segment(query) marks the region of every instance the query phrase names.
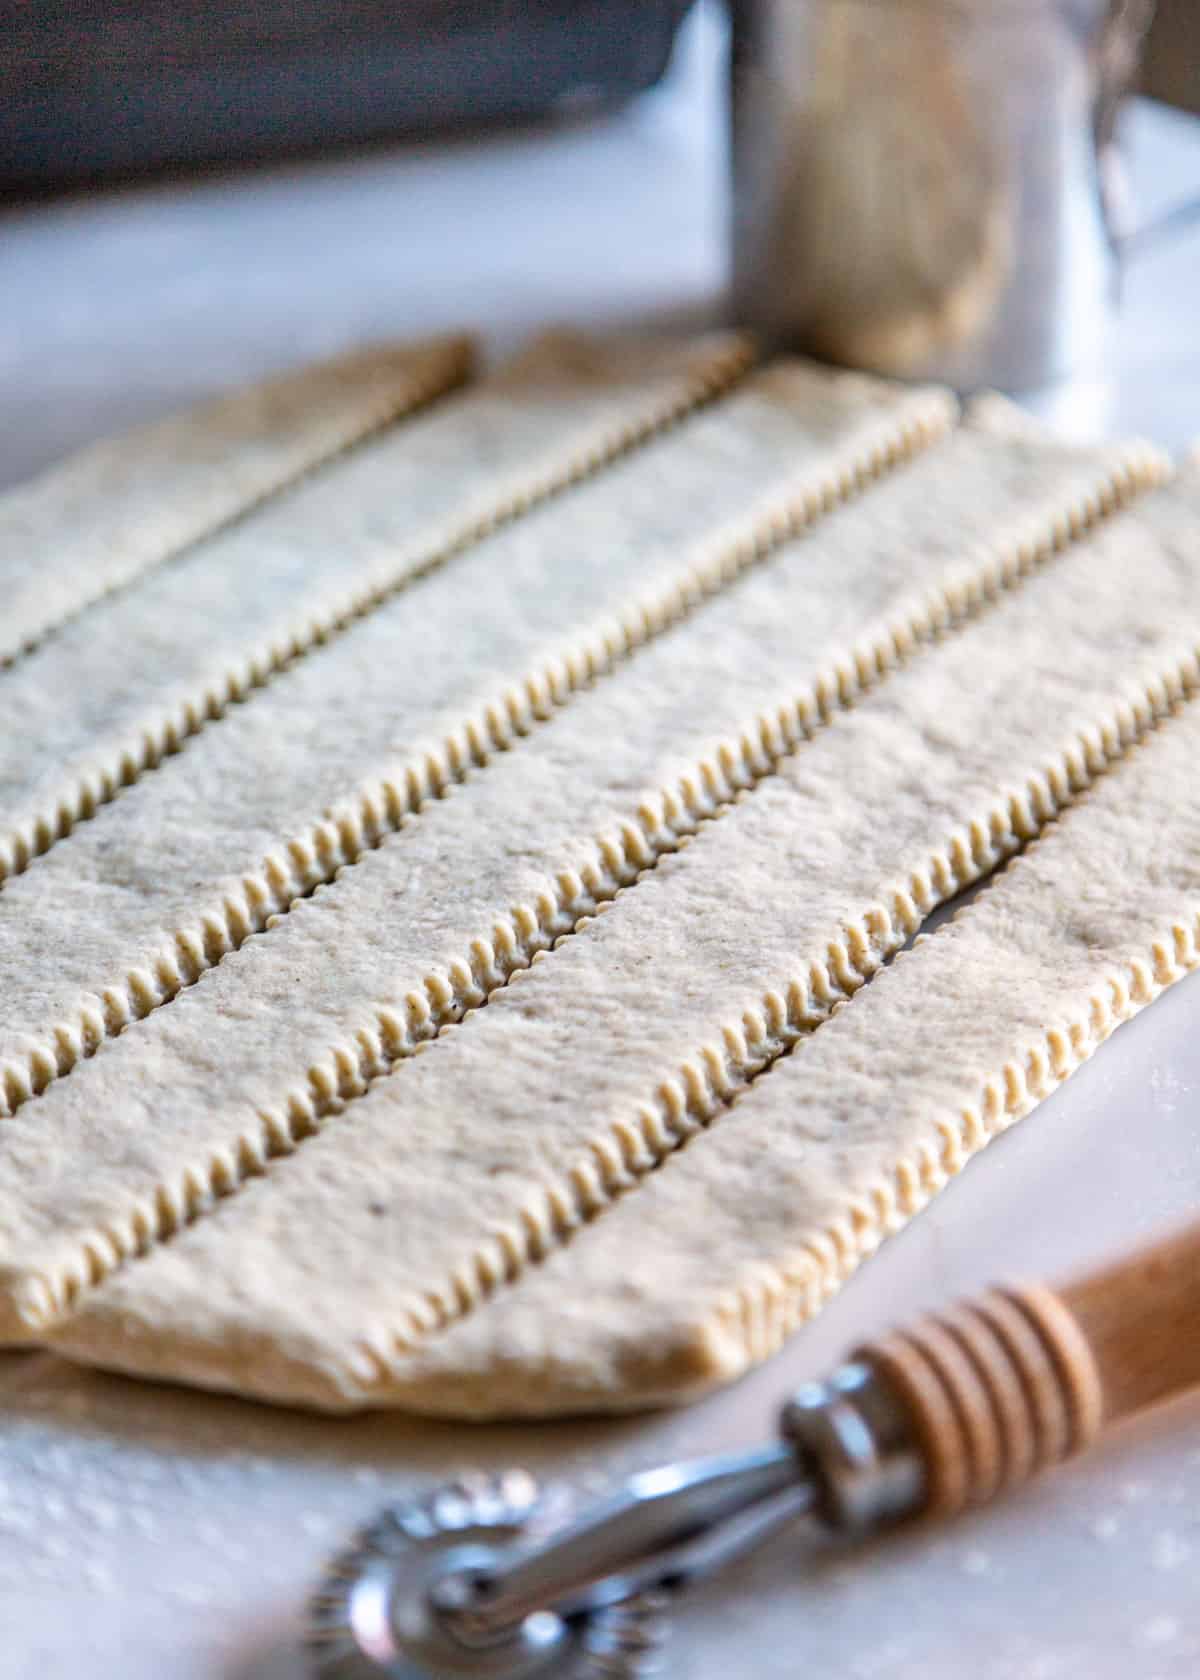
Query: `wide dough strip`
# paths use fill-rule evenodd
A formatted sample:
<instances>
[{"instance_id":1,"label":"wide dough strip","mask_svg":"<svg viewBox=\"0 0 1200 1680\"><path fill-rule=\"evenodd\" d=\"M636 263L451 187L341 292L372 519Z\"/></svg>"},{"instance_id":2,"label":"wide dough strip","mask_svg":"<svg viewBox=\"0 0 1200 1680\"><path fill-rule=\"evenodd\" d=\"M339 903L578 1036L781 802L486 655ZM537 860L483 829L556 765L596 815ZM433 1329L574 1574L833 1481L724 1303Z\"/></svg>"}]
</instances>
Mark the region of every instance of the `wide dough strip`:
<instances>
[{"instance_id":1,"label":"wide dough strip","mask_svg":"<svg viewBox=\"0 0 1200 1680\"><path fill-rule=\"evenodd\" d=\"M18 1292L26 1279L77 1270L85 1243L109 1262L176 1227L265 1156L288 1146L407 1048L501 983L506 939L518 966L685 835L740 787L750 786L863 683L852 654L895 661L894 630L902 626L914 658L930 657L918 644L962 610L949 602L1020 565L1050 564L1057 533L1130 487L1123 453L1097 456L967 425L824 520L634 657L513 754L502 755L294 910L265 939L251 940L172 1002L108 1045L0 1128L0 1266ZM395 1043L389 1020L412 1032L408 1045Z\"/></svg>"},{"instance_id":2,"label":"wide dough strip","mask_svg":"<svg viewBox=\"0 0 1200 1680\"><path fill-rule=\"evenodd\" d=\"M749 359L748 344L734 335L713 335L682 348L654 340L603 341L549 334L505 368L456 399L380 434L279 499L76 619L0 679L0 713L22 722L0 736L0 880L16 872L129 782L284 665L418 573L452 557L512 516L598 468L732 380ZM173 488L168 479L160 491L169 507ZM443 352L443 385L454 369Z\"/></svg>"},{"instance_id":3,"label":"wide dough strip","mask_svg":"<svg viewBox=\"0 0 1200 1680\"><path fill-rule=\"evenodd\" d=\"M808 1226L781 1209L773 1160L732 1150L675 1224L677 1250L660 1254L644 1186L610 1206L685 1136L722 1114L731 1097L862 980L932 904L993 865L1124 750L1197 676L1195 645L1200 627L1200 515L1193 497L1164 491L1114 523L831 724L742 802L453 1031L371 1090L326 1130L163 1247L87 1293L55 1341L94 1362L318 1405L403 1404L450 1412L549 1411L659 1399L729 1374L716 1360L705 1377L685 1307L673 1367L662 1343L680 1253L716 1299L740 1259L709 1239L710 1200L740 1191L744 1232L762 1236L756 1201L794 1237ZM894 1100L903 1069L905 1110L928 1114L927 1057L910 1032L929 987L909 996L890 1027L895 1057L875 1096ZM606 1238L621 1218L607 1268L552 1311L540 1277L572 1289L569 1257ZM883 1111L869 1142L877 1180L893 1173L913 1145ZM853 1189L836 1148L812 1181L844 1209ZM816 1046L871 1001L872 987L792 1056L797 1079ZM528 1289L535 1303L510 1343L511 1309ZM783 1073L778 1069L744 1102L747 1115ZM1180 799L1176 821L1195 820L1194 796ZM1051 927L1071 926L1070 901L1058 905ZM701 1170L709 1138L681 1158ZM811 1156L791 1181L793 1209ZM1034 925L1017 939L1046 950ZM1132 766L1111 776L1127 796ZM1127 850L1141 823L1125 815Z\"/></svg>"},{"instance_id":4,"label":"wide dough strip","mask_svg":"<svg viewBox=\"0 0 1200 1680\"><path fill-rule=\"evenodd\" d=\"M255 385L123 436L98 442L0 498L0 668L65 619L219 528L333 456L468 375L473 354L469 339L446 336L415 345L378 346Z\"/></svg>"},{"instance_id":5,"label":"wide dough strip","mask_svg":"<svg viewBox=\"0 0 1200 1680\"><path fill-rule=\"evenodd\" d=\"M791 513L848 493L860 476L923 445L947 420L946 399L781 363L697 418L586 484L523 517L360 621L198 737L0 890L0 995L4 1000L0 1090L10 1112L127 1023L175 994L293 901L370 848L411 810L528 729L584 683L785 537ZM756 496L770 498L770 515L755 515Z\"/></svg>"},{"instance_id":6,"label":"wide dough strip","mask_svg":"<svg viewBox=\"0 0 1200 1680\"><path fill-rule=\"evenodd\" d=\"M677 1403L734 1378L775 1351L889 1235L913 1216L991 1139L1030 1111L1127 1019L1200 963L1200 704L1193 698L950 923L916 944L691 1144L562 1248L478 1310L383 1370L371 1400L450 1415L513 1415ZM164 1369L184 1361L170 1350L180 1300L166 1279L152 1308L132 1274L95 1298L95 1318L64 1332L83 1358L103 1362L106 1337L118 1347L121 1288L131 1289L133 1318ZM244 1353L241 1370L226 1353L221 1386L241 1386L251 1363Z\"/></svg>"}]
</instances>

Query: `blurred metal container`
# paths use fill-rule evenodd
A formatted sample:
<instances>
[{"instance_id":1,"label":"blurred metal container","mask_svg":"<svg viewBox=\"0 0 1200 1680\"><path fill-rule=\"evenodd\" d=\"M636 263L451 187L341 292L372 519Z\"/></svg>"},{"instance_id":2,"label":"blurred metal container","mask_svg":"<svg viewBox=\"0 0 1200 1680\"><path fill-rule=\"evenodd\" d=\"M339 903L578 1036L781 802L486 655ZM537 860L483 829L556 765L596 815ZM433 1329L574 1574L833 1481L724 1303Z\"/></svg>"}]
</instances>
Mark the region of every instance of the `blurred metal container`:
<instances>
[{"instance_id":1,"label":"blurred metal container","mask_svg":"<svg viewBox=\"0 0 1200 1680\"><path fill-rule=\"evenodd\" d=\"M734 0L734 298L738 316L776 341L835 361L907 378L938 378L960 389L1032 390L1098 364L1117 296L1121 215L1114 115L1132 74L1153 0Z\"/></svg>"}]
</instances>

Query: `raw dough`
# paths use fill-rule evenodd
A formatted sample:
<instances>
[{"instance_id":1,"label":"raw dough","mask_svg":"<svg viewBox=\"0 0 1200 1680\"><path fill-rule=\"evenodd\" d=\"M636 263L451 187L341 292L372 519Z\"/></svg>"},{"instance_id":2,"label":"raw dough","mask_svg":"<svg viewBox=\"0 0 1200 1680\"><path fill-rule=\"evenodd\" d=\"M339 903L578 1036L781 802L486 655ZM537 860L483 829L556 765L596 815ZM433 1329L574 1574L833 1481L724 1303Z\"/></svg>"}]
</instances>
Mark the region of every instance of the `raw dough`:
<instances>
[{"instance_id":1,"label":"raw dough","mask_svg":"<svg viewBox=\"0 0 1200 1680\"><path fill-rule=\"evenodd\" d=\"M0 667L85 607L229 523L346 448L467 377L473 353L469 339L449 337L410 347L384 347L363 351L220 398L200 408L91 447L0 499L0 585L4 607L0 627Z\"/></svg>"},{"instance_id":2,"label":"raw dough","mask_svg":"<svg viewBox=\"0 0 1200 1680\"><path fill-rule=\"evenodd\" d=\"M390 436L398 470L443 421L445 516L429 504L422 531L471 507L470 551L380 550L355 471L381 444L306 485L303 528L277 503L212 544L235 593L262 533L265 566L310 584L301 531L355 529L365 617L342 624L328 583L309 597L338 629L232 710L55 844L0 891L0 1078L11 1117L0 1126L0 1325L96 1363L332 1408L388 1404L466 1415L619 1407L684 1397L760 1358L963 1160L1196 956L1199 716L1183 704L1200 681L1200 478L1151 491L1163 468L1147 451L1070 451L990 407L949 436L949 400L783 363L544 508L524 513L510 478L471 488L467 398ZM739 371L745 349L728 343L645 360L647 386L606 419L607 458ZM252 623L294 636L306 615L257 580L249 619L229 613L207 669L252 669ZM1043 833L1043 838L956 922L875 974L936 905ZM182 625L206 598L200 551L132 588ZM83 615L119 711L122 608L121 596ZM162 722L170 674L161 664L137 704ZM46 712L69 732L81 707ZM513 522L485 536L487 506Z\"/></svg>"},{"instance_id":3,"label":"raw dough","mask_svg":"<svg viewBox=\"0 0 1200 1680\"><path fill-rule=\"evenodd\" d=\"M1200 713L1167 720L1151 748L1118 761L1200 676L1200 501L1166 490L1042 572L990 613L919 658L781 764L777 773L468 1018L172 1241L85 1294L61 1344L94 1360L318 1405L397 1404L467 1414L558 1411L680 1398L759 1357L989 1129L941 1106L947 1089L969 1101L1025 1051L1023 1033L1089 1010L1091 993L1122 952L1154 962L1152 939L1200 915L1200 795L1194 774ZM827 1021L936 903L1001 860L1113 764L1095 797L1059 827L1083 860L1055 866L1065 847L1053 836L960 923L992 930L946 983L932 956L908 957ZM878 991L891 1007L879 1065L845 1045ZM798 1295L743 1300L767 1259L803 1280ZM688 1180L666 1220L643 1197L678 1173ZM989 938L1024 957L995 988ZM691 1147L659 1175L650 1171L690 1135ZM1154 844L1134 844L1152 819Z\"/></svg>"},{"instance_id":4,"label":"raw dough","mask_svg":"<svg viewBox=\"0 0 1200 1680\"><path fill-rule=\"evenodd\" d=\"M784 364L564 497L539 507L379 606L187 744L0 889L0 1096L10 1113L127 1024L189 985L230 950L398 826L407 814L481 760L528 732L564 698L757 557L741 526L722 536L718 527L740 516L756 536L766 521L744 512L757 496L772 495L775 513L850 489L855 475L918 446L949 418L942 397L890 392L881 404L875 386ZM627 425L664 406L665 353L643 356L648 390L625 400ZM675 350L675 403L698 386L697 350ZM703 377L729 365L728 343L709 348ZM461 467L445 483L448 504L459 492ZM784 518L768 547L790 529Z\"/></svg>"},{"instance_id":5,"label":"raw dough","mask_svg":"<svg viewBox=\"0 0 1200 1680\"><path fill-rule=\"evenodd\" d=\"M255 517L213 537L155 576L78 618L0 681L0 705L23 723L0 743L0 879L13 874L230 706L421 574L435 569L546 496L595 470L730 380L746 365L746 343L725 335L680 349L595 348L583 340L550 333L505 369L458 399L376 437ZM170 479L159 492L171 499Z\"/></svg>"},{"instance_id":6,"label":"raw dough","mask_svg":"<svg viewBox=\"0 0 1200 1680\"><path fill-rule=\"evenodd\" d=\"M50 1088L2 1129L0 1204L11 1208L0 1243L0 1271L20 1295L40 1273L84 1277L83 1247L118 1257L174 1229L264 1157L285 1151L378 1072L467 1008L681 840L738 788L751 787L863 684L848 650L893 658L893 626L902 626L915 656L945 615L946 581L1000 575L1040 527L1028 564L1053 556L1053 534L1068 513L1101 503L1126 466L964 427L825 519L572 702L556 723L472 777L279 921L266 939L250 940L188 990ZM1068 594L1080 589L1076 556L1066 579ZM961 557L976 542L983 544L972 569ZM832 568L839 587L821 587Z\"/></svg>"},{"instance_id":7,"label":"raw dough","mask_svg":"<svg viewBox=\"0 0 1200 1680\"><path fill-rule=\"evenodd\" d=\"M1193 697L955 919L905 953L693 1142L517 1282L443 1333L377 1360L372 1402L454 1415L520 1415L678 1402L735 1377L776 1350L890 1234L915 1214L988 1142L1035 1107L1123 1022L1200 963L1200 706ZM136 1342L146 1304L134 1268L92 1298L93 1321L67 1329L86 1358ZM254 1363L243 1348L216 1384L241 1386ZM165 1350L161 1318L147 1339ZM1194 658L1187 679L1194 695L1200 670ZM179 1308L166 1279L162 1307ZM143 1370L144 1346L129 1362Z\"/></svg>"},{"instance_id":8,"label":"raw dough","mask_svg":"<svg viewBox=\"0 0 1200 1680\"><path fill-rule=\"evenodd\" d=\"M605 464L733 380L748 362L749 346L735 335L715 335L685 348L605 345L555 333L464 395L375 438L248 521L211 537L176 563L74 621L13 671L0 672L0 708L22 726L6 732L0 750L0 881L12 875L238 700L414 579L451 559L517 514ZM157 493L169 509L181 489L159 463ZM38 556L44 569L56 551Z\"/></svg>"}]
</instances>

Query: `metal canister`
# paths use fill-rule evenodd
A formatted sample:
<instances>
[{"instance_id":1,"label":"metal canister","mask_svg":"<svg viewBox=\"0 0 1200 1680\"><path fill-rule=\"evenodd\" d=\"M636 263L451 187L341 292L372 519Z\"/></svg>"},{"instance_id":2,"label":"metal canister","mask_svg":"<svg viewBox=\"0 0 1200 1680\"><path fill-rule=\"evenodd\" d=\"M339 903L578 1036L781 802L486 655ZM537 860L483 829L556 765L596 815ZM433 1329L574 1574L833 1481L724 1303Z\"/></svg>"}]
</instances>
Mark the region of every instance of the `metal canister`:
<instances>
[{"instance_id":1,"label":"metal canister","mask_svg":"<svg viewBox=\"0 0 1200 1680\"><path fill-rule=\"evenodd\" d=\"M965 391L987 386L1020 393L1099 366L1118 291L1121 221L1115 114L1130 79L1153 0L734 0L734 300L738 316L773 341L838 362L906 378L939 379Z\"/></svg>"}]
</instances>

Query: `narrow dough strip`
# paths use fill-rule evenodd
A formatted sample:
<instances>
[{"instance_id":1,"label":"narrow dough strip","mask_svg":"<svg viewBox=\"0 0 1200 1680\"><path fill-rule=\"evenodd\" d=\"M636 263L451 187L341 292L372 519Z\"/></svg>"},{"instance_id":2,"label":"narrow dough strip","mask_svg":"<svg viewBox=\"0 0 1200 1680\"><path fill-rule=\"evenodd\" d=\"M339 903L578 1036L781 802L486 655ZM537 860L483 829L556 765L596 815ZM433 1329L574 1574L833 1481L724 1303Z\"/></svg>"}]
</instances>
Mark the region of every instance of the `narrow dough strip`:
<instances>
[{"instance_id":1,"label":"narrow dough strip","mask_svg":"<svg viewBox=\"0 0 1200 1680\"><path fill-rule=\"evenodd\" d=\"M930 442L949 425L953 407L942 393L903 391L783 363L749 382L724 403L571 493L507 527L287 672L249 707L241 707L55 848L0 892L0 993L5 999L6 1030L0 1045L0 1095L9 1114L129 1024L175 996L277 915L367 852L422 805L531 731L570 698L773 551L822 512Z\"/></svg>"},{"instance_id":2,"label":"narrow dough strip","mask_svg":"<svg viewBox=\"0 0 1200 1680\"><path fill-rule=\"evenodd\" d=\"M608 1279L613 1311L670 1284L670 1266L656 1265L641 1279L639 1196L613 1202L852 991L934 905L1017 849L1200 679L1194 641L1200 605L1195 513L1163 494L1142 511L1161 542L1126 517L1028 587L835 722L720 822L712 824L550 960L522 973L461 1031L450 1032L393 1079L382 1080L336 1125L166 1246L91 1292L57 1340L96 1362L327 1406L402 1403L464 1411L577 1407L586 1372L571 1374L540 1339L524 1393L460 1362L439 1386L440 1349L471 1335L474 1321L499 1365L508 1305L539 1285L537 1270L473 1321L490 1292L552 1254L601 1210L600 1236L623 1209L624 1255L639 1254L637 1278L622 1266ZM643 1339L630 1335L587 1394L587 1404L626 1404L625 1373ZM25 1310L34 1317L51 1309L46 1278L26 1280ZM743 1163L733 1183L773 1182L759 1160ZM864 1006L861 999L811 1040L816 1045ZM1177 641L1181 614L1193 624L1191 645ZM1129 566L1138 567L1139 596L1128 598ZM1021 667L1005 675L1005 656L1018 648ZM643 1356L653 1366L657 1334L650 1330ZM431 1335L465 1317L461 1331Z\"/></svg>"},{"instance_id":3,"label":"narrow dough strip","mask_svg":"<svg viewBox=\"0 0 1200 1680\"><path fill-rule=\"evenodd\" d=\"M703 1134L597 1222L487 1306L381 1373L374 1402L460 1415L546 1413L679 1402L735 1377L777 1350L887 1238L923 1208L989 1141L1028 1113L1093 1053L1116 1028L1200 963L1200 708L1193 699L951 922L918 943ZM106 1326L99 1320L78 1331L81 1357L101 1360ZM161 1360L174 1363L165 1317Z\"/></svg>"},{"instance_id":4,"label":"narrow dough strip","mask_svg":"<svg viewBox=\"0 0 1200 1680\"><path fill-rule=\"evenodd\" d=\"M0 882L21 870L231 706L245 701L299 657L329 640L422 574L432 571L550 495L587 477L730 385L750 361L749 342L724 333L681 346L652 340L594 341L554 333L459 399L373 440L269 507L77 619L0 680L0 710L22 721L0 739Z\"/></svg>"},{"instance_id":5,"label":"narrow dough strip","mask_svg":"<svg viewBox=\"0 0 1200 1680\"><path fill-rule=\"evenodd\" d=\"M0 498L0 671L48 634L109 593L235 520L338 454L469 377L473 358L472 341L461 335L410 345L373 347L244 389L120 437L96 443Z\"/></svg>"},{"instance_id":6,"label":"narrow dough strip","mask_svg":"<svg viewBox=\"0 0 1200 1680\"><path fill-rule=\"evenodd\" d=\"M460 786L291 913L268 940L250 941L187 995L125 1035L5 1127L0 1138L0 1204L6 1207L0 1263L25 1265L48 1229L58 1243L102 1228L94 1253L120 1259L170 1234L272 1156L287 1152L401 1058L480 1001L562 934L778 766L800 741L931 641L984 611L1137 488L1141 454L1098 457L1030 438L1011 441L969 424L843 508L648 647L523 748Z\"/></svg>"}]
</instances>

